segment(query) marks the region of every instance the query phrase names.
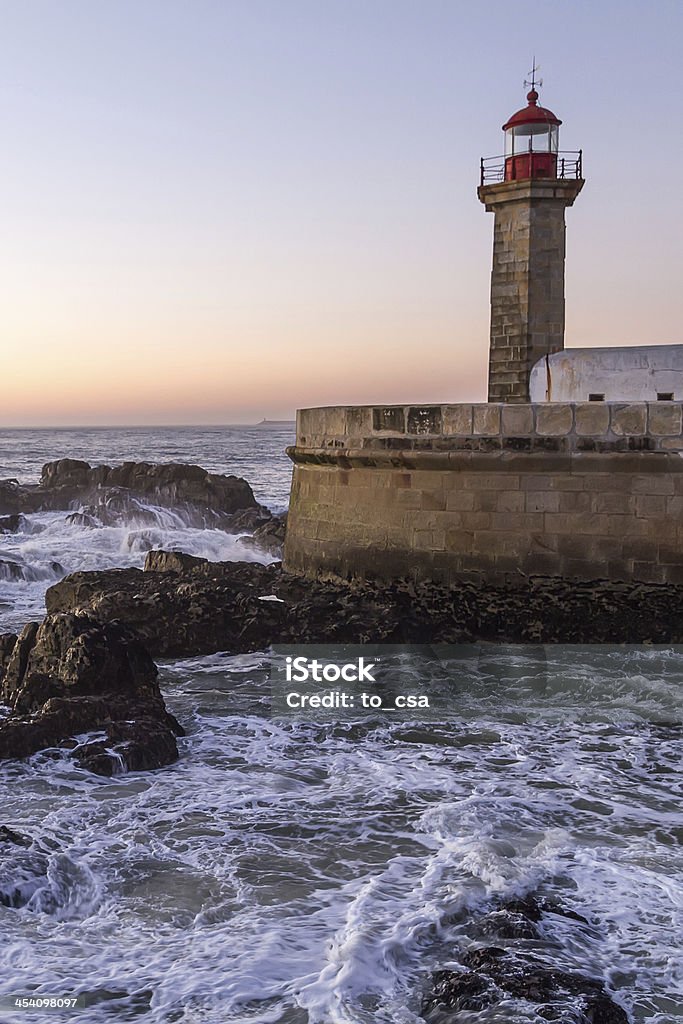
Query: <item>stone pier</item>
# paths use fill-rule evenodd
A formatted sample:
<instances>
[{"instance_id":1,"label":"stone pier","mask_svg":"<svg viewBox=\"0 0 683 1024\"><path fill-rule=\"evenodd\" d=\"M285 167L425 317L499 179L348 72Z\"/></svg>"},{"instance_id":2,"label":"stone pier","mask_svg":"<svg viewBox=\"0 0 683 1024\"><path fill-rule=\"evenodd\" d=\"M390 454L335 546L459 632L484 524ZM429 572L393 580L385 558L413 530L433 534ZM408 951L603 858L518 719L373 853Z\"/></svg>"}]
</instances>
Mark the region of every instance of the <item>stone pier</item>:
<instances>
[{"instance_id":1,"label":"stone pier","mask_svg":"<svg viewBox=\"0 0 683 1024\"><path fill-rule=\"evenodd\" d=\"M284 566L289 572L316 575L430 579L452 582L474 573L494 581L522 580L527 575L653 582L683 582L683 402L601 403L576 403L332 407L299 411L296 445L287 450L294 467Z\"/></svg>"}]
</instances>

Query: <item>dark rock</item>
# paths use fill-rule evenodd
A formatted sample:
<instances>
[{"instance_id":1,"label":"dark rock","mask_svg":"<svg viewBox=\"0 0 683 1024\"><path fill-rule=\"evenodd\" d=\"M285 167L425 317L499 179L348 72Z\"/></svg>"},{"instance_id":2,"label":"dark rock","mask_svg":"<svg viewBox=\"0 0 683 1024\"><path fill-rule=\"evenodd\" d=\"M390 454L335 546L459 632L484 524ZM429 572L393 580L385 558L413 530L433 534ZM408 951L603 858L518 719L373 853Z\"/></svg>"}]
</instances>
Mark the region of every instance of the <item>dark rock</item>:
<instances>
[{"instance_id":1,"label":"dark rock","mask_svg":"<svg viewBox=\"0 0 683 1024\"><path fill-rule=\"evenodd\" d=\"M33 647L38 629L38 623L30 622L23 629L11 647L4 670L0 678L0 698L5 704L13 705L15 696L21 685L25 675L29 655Z\"/></svg>"},{"instance_id":2,"label":"dark rock","mask_svg":"<svg viewBox=\"0 0 683 1024\"><path fill-rule=\"evenodd\" d=\"M127 462L113 468L105 466L93 467L75 460L62 460L44 465L39 486L45 490L75 489L79 491L106 488L122 488L136 495L154 498L167 505L187 503L204 506L220 512L232 513L245 508L256 508L257 504L249 484L240 478L209 473L200 466L173 463L158 464Z\"/></svg>"},{"instance_id":3,"label":"dark rock","mask_svg":"<svg viewBox=\"0 0 683 1024\"><path fill-rule=\"evenodd\" d=\"M104 625L85 615L65 614L48 616L42 624L29 623L12 645L1 681L2 698L12 709L10 716L0 722L0 758L23 758L43 749L68 745L70 738L85 732L103 731L106 738L75 747L71 752L79 764L105 775L121 770L138 770L161 767L178 759L175 736L183 733L176 720L166 711L157 682L157 668L137 636L129 628L115 623Z\"/></svg>"},{"instance_id":4,"label":"dark rock","mask_svg":"<svg viewBox=\"0 0 683 1024\"><path fill-rule=\"evenodd\" d=\"M16 634L0 634L0 685L1 685L8 665L15 647L17 639ZM0 688L0 701L3 701L2 691Z\"/></svg>"},{"instance_id":5,"label":"dark rock","mask_svg":"<svg viewBox=\"0 0 683 1024\"><path fill-rule=\"evenodd\" d=\"M256 528L251 536L242 538L241 543L246 546L263 551L275 557L282 558L286 529L287 515L283 514L278 516L274 516Z\"/></svg>"},{"instance_id":6,"label":"dark rock","mask_svg":"<svg viewBox=\"0 0 683 1024\"><path fill-rule=\"evenodd\" d=\"M567 584L554 578L509 588L470 581L451 587L398 580L391 583L310 581L283 572L280 563L212 562L177 553L151 552L146 561L147 572L134 569L72 574L50 588L45 596L48 612L85 610L104 623L120 619L138 632L154 656L180 657L224 651L235 653L262 649L277 643L465 643L487 641L506 643L636 643L651 639L659 643L683 643L683 587L616 584ZM258 600L274 594L280 601Z\"/></svg>"},{"instance_id":7,"label":"dark rock","mask_svg":"<svg viewBox=\"0 0 683 1024\"><path fill-rule=\"evenodd\" d=\"M24 494L24 490L16 479L0 480L0 515L14 516L22 510L22 503Z\"/></svg>"},{"instance_id":8,"label":"dark rock","mask_svg":"<svg viewBox=\"0 0 683 1024\"><path fill-rule=\"evenodd\" d=\"M157 525L157 517L152 509L144 508L137 499L144 499L155 505L174 509L186 514L190 524L232 529L230 524L235 515L245 510L252 510L254 528L270 517L271 513L256 502L250 485L242 478L210 473L196 465L127 462L113 468L105 465L94 467L80 460L63 459L44 465L39 485L21 485L14 481L0 481L0 514L12 516L22 512L34 512L40 510L75 510L84 505L81 514L110 526L119 522L126 516L134 515L142 525ZM91 525L88 518L70 520L80 525ZM243 528L238 522L233 533Z\"/></svg>"},{"instance_id":9,"label":"dark rock","mask_svg":"<svg viewBox=\"0 0 683 1024\"><path fill-rule=\"evenodd\" d=\"M15 831L4 825L0 827L0 843L10 844L20 846L26 847L30 846L32 842L31 838Z\"/></svg>"},{"instance_id":10,"label":"dark rock","mask_svg":"<svg viewBox=\"0 0 683 1024\"><path fill-rule=\"evenodd\" d=\"M230 520L229 528L229 532L233 533L252 532L271 522L275 518L269 511L261 506L257 508L247 508L235 513Z\"/></svg>"},{"instance_id":11,"label":"dark rock","mask_svg":"<svg viewBox=\"0 0 683 1024\"><path fill-rule=\"evenodd\" d=\"M10 560L0 559L0 579L9 580L16 580L24 578L24 569L20 564Z\"/></svg>"},{"instance_id":12,"label":"dark rock","mask_svg":"<svg viewBox=\"0 0 683 1024\"><path fill-rule=\"evenodd\" d=\"M69 487L82 488L88 486L90 481L91 467L86 461L65 458L44 465L40 482L41 486L47 489L63 487Z\"/></svg>"},{"instance_id":13,"label":"dark rock","mask_svg":"<svg viewBox=\"0 0 683 1024\"><path fill-rule=\"evenodd\" d=\"M423 1006L423 1014L426 1020L438 1019L446 1024L452 1014L471 1009L476 1010L512 998L539 1005L538 1012L547 1019L572 1020L580 1024L628 1024L628 1018L624 1010L611 999L600 980L554 968L496 947L488 947L470 951L463 956L465 972L439 971L432 976L432 989ZM560 1014L557 1018L547 1016L546 1011Z\"/></svg>"},{"instance_id":14,"label":"dark rock","mask_svg":"<svg viewBox=\"0 0 683 1024\"><path fill-rule=\"evenodd\" d=\"M0 517L0 533L15 533L20 530L25 521L24 516L17 514L5 516Z\"/></svg>"},{"instance_id":15,"label":"dark rock","mask_svg":"<svg viewBox=\"0 0 683 1024\"><path fill-rule=\"evenodd\" d=\"M74 525L88 529L98 529L102 524L97 521L96 517L88 512L81 511L69 514L65 519L65 522L70 525Z\"/></svg>"},{"instance_id":16,"label":"dark rock","mask_svg":"<svg viewBox=\"0 0 683 1024\"><path fill-rule=\"evenodd\" d=\"M422 1008L427 1020L436 1013L443 1014L444 1009L451 1013L465 1011L475 1011L482 1010L496 1001L495 991L486 980L471 972L436 971L432 977L432 995Z\"/></svg>"},{"instance_id":17,"label":"dark rock","mask_svg":"<svg viewBox=\"0 0 683 1024\"><path fill-rule=\"evenodd\" d=\"M491 913L477 923L476 933L482 936L495 936L502 939L533 939L538 937L539 933L535 923L522 913L517 913L508 909L503 909Z\"/></svg>"},{"instance_id":18,"label":"dark rock","mask_svg":"<svg viewBox=\"0 0 683 1024\"><path fill-rule=\"evenodd\" d=\"M205 558L198 557L179 551L167 551L155 550L148 552L145 561L143 571L148 572L167 572L182 573L208 563Z\"/></svg>"}]
</instances>

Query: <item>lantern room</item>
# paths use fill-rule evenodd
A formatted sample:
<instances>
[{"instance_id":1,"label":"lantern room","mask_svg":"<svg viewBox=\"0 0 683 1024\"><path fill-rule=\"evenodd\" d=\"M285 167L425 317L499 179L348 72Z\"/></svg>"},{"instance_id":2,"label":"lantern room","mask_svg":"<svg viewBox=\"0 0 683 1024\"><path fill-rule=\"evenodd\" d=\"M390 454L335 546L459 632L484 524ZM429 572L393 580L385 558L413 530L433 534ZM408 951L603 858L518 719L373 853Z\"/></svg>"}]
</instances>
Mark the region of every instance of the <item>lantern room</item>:
<instances>
[{"instance_id":1,"label":"lantern room","mask_svg":"<svg viewBox=\"0 0 683 1024\"><path fill-rule=\"evenodd\" d=\"M528 105L515 113L503 127L505 134L505 164L504 181L534 178L556 178L559 143L559 127L562 122L548 109L538 105L538 94L533 86L527 95Z\"/></svg>"}]
</instances>

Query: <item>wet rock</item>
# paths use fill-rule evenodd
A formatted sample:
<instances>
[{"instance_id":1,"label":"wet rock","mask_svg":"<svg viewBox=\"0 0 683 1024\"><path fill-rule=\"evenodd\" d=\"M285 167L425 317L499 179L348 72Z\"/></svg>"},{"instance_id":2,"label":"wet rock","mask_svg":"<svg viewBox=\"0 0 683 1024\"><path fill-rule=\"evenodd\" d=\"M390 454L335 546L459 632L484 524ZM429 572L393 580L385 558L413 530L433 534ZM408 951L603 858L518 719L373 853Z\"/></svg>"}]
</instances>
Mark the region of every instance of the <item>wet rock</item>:
<instances>
[{"instance_id":1,"label":"wet rock","mask_svg":"<svg viewBox=\"0 0 683 1024\"><path fill-rule=\"evenodd\" d=\"M66 524L78 526L85 529L97 529L102 525L94 515L84 511L70 513L65 519Z\"/></svg>"},{"instance_id":2,"label":"wet rock","mask_svg":"<svg viewBox=\"0 0 683 1024\"><path fill-rule=\"evenodd\" d=\"M19 514L15 514L11 515L0 517L0 534L5 533L16 533L21 529L25 521L24 516Z\"/></svg>"},{"instance_id":3,"label":"wet rock","mask_svg":"<svg viewBox=\"0 0 683 1024\"><path fill-rule=\"evenodd\" d=\"M257 508L247 508L234 514L230 522L230 532L234 533L253 532L270 523L276 518L270 511L260 506Z\"/></svg>"},{"instance_id":4,"label":"wet rock","mask_svg":"<svg viewBox=\"0 0 683 1024\"><path fill-rule=\"evenodd\" d=\"M279 562L266 566L258 563L238 562L214 563L172 553L149 553L146 571L126 570L72 574L48 590L46 597L48 612L82 609L103 622L123 621L137 631L153 655L171 657L220 651L238 652L263 649L272 643L353 642L364 636L392 637L398 627L388 614L385 602L353 596L345 585L313 584L282 573ZM277 596L280 601L262 601L262 596Z\"/></svg>"},{"instance_id":5,"label":"wet rock","mask_svg":"<svg viewBox=\"0 0 683 1024\"><path fill-rule=\"evenodd\" d=\"M163 504L173 505L185 502L208 507L220 512L235 512L242 509L258 507L249 484L240 478L209 473L200 466L174 463L159 464L127 462L113 468L106 466L93 467L75 460L61 460L44 465L39 486L45 490L88 490L98 488L122 488L136 495L161 499Z\"/></svg>"},{"instance_id":6,"label":"wet rock","mask_svg":"<svg viewBox=\"0 0 683 1024\"><path fill-rule=\"evenodd\" d=\"M259 550L278 558L282 557L286 530L287 514L275 516L256 528L251 536L242 538L241 543L245 546Z\"/></svg>"},{"instance_id":7,"label":"wet rock","mask_svg":"<svg viewBox=\"0 0 683 1024\"><path fill-rule=\"evenodd\" d=\"M494 911L476 923L475 933L481 936L495 936L501 939L536 939L540 933L533 920L524 914L505 908L498 911Z\"/></svg>"},{"instance_id":8,"label":"wet rock","mask_svg":"<svg viewBox=\"0 0 683 1024\"><path fill-rule=\"evenodd\" d=\"M88 732L104 732L104 740L78 745L71 751L77 762L101 774L161 767L178 759L175 737L183 732L176 720L167 712L157 683L157 670L148 652L131 629L118 624L101 624L87 615L60 614L47 617L42 624L29 623L13 644L0 681L0 697L11 709L11 715L0 722L0 758L23 758L44 749L69 745L70 738Z\"/></svg>"},{"instance_id":9,"label":"wet rock","mask_svg":"<svg viewBox=\"0 0 683 1024\"><path fill-rule=\"evenodd\" d=\"M182 657L224 651L236 653L263 649L275 643L465 643L484 641L507 643L598 643L641 642L650 639L663 643L683 643L683 587L610 584L569 586L558 580L535 581L526 587L497 587L470 581L453 588L400 580L385 584L367 582L311 581L282 572L282 565L241 562L214 563L177 552L150 552L147 557L146 572L134 569L72 574L49 589L45 600L49 613L85 610L104 623L119 620L136 629L154 656ZM537 636L537 624L548 611L542 636ZM566 607L557 604L557 594L566 595ZM272 595L280 601L263 601L258 598Z\"/></svg>"},{"instance_id":10,"label":"wet rock","mask_svg":"<svg viewBox=\"0 0 683 1024\"><path fill-rule=\"evenodd\" d=\"M208 563L206 559L188 554L180 551L164 551L157 550L148 552L144 565L144 572L167 572L182 573Z\"/></svg>"},{"instance_id":11,"label":"wet rock","mask_svg":"<svg viewBox=\"0 0 683 1024\"><path fill-rule=\"evenodd\" d=\"M143 508L135 499L143 499L151 504L184 512L190 519L194 515L193 525L228 527L236 514L249 510L255 514L255 527L270 517L270 512L258 504L248 483L239 477L210 473L196 465L127 462L114 467L104 465L94 467L80 460L62 459L44 465L39 485L21 485L14 481L0 481L0 514L10 516L42 510L79 510L83 516L90 516L105 525L114 525L132 513L149 525L157 524L153 510ZM79 525L89 525L88 520L73 519ZM233 533L243 528L238 522Z\"/></svg>"},{"instance_id":12,"label":"wet rock","mask_svg":"<svg viewBox=\"0 0 683 1024\"><path fill-rule=\"evenodd\" d=\"M27 847L31 845L32 842L31 838L23 834L17 832L6 826L2 825L0 828L0 843L11 844L17 846Z\"/></svg>"},{"instance_id":13,"label":"wet rock","mask_svg":"<svg viewBox=\"0 0 683 1024\"><path fill-rule=\"evenodd\" d=\"M22 503L24 499L25 488L24 490L16 479L0 480L0 515L14 516L22 510Z\"/></svg>"},{"instance_id":14,"label":"wet rock","mask_svg":"<svg viewBox=\"0 0 683 1024\"><path fill-rule=\"evenodd\" d=\"M5 829L8 834L5 838L0 833L0 906L11 908L25 907L37 891L46 884L50 856L36 845L30 837L21 835L10 829Z\"/></svg>"},{"instance_id":15,"label":"wet rock","mask_svg":"<svg viewBox=\"0 0 683 1024\"><path fill-rule=\"evenodd\" d=\"M4 676L16 644L17 638L16 634L0 634L0 681ZM2 700L2 693L0 690L0 700Z\"/></svg>"},{"instance_id":16,"label":"wet rock","mask_svg":"<svg viewBox=\"0 0 683 1024\"><path fill-rule=\"evenodd\" d=\"M13 561L4 559L0 559L0 579L9 580L7 581L23 579L24 577L24 568L19 564Z\"/></svg>"},{"instance_id":17,"label":"wet rock","mask_svg":"<svg viewBox=\"0 0 683 1024\"><path fill-rule=\"evenodd\" d=\"M444 1008L451 1013L465 1011L476 1011L484 1009L496 1001L495 992L488 981L471 972L438 971L432 975L432 995L423 1007L423 1013L427 1013L427 1020L435 1014L443 1013Z\"/></svg>"},{"instance_id":18,"label":"wet rock","mask_svg":"<svg viewBox=\"0 0 683 1024\"><path fill-rule=\"evenodd\" d=\"M558 969L498 947L486 947L467 952L462 959L465 971L439 971L432 976L432 990L422 1008L426 1020L446 1023L462 1010L478 1009L514 998L536 1005L538 1014L548 1020L574 1021L578 1024L628 1024L628 1018L624 1010L610 998L601 980Z\"/></svg>"}]
</instances>

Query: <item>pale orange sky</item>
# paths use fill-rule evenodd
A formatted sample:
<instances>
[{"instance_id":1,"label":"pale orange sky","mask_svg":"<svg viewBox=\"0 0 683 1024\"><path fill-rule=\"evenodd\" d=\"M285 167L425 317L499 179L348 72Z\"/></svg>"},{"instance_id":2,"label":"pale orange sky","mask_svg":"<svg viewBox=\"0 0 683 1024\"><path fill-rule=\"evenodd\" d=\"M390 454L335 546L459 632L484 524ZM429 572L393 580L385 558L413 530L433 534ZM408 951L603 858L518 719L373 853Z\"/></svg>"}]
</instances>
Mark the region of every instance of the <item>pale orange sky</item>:
<instances>
[{"instance_id":1,"label":"pale orange sky","mask_svg":"<svg viewBox=\"0 0 683 1024\"><path fill-rule=\"evenodd\" d=\"M502 151L501 123L525 101L522 81L534 47L543 65L542 101L562 118L560 148L584 148L587 185L568 215L567 345L680 343L681 192L665 183L681 164L679 44L682 26L679 5L605 2L575 7L568 25L565 6L494 2L479 10L469 5L393 0L335 2L241 0L225 5L166 2L56 5L38 0L3 4L5 45L0 110L3 135L0 335L2 376L1 425L242 422L293 416L296 407L340 403L484 400L492 221L476 199L479 157ZM632 69L649 67L647 81Z\"/></svg>"}]
</instances>

